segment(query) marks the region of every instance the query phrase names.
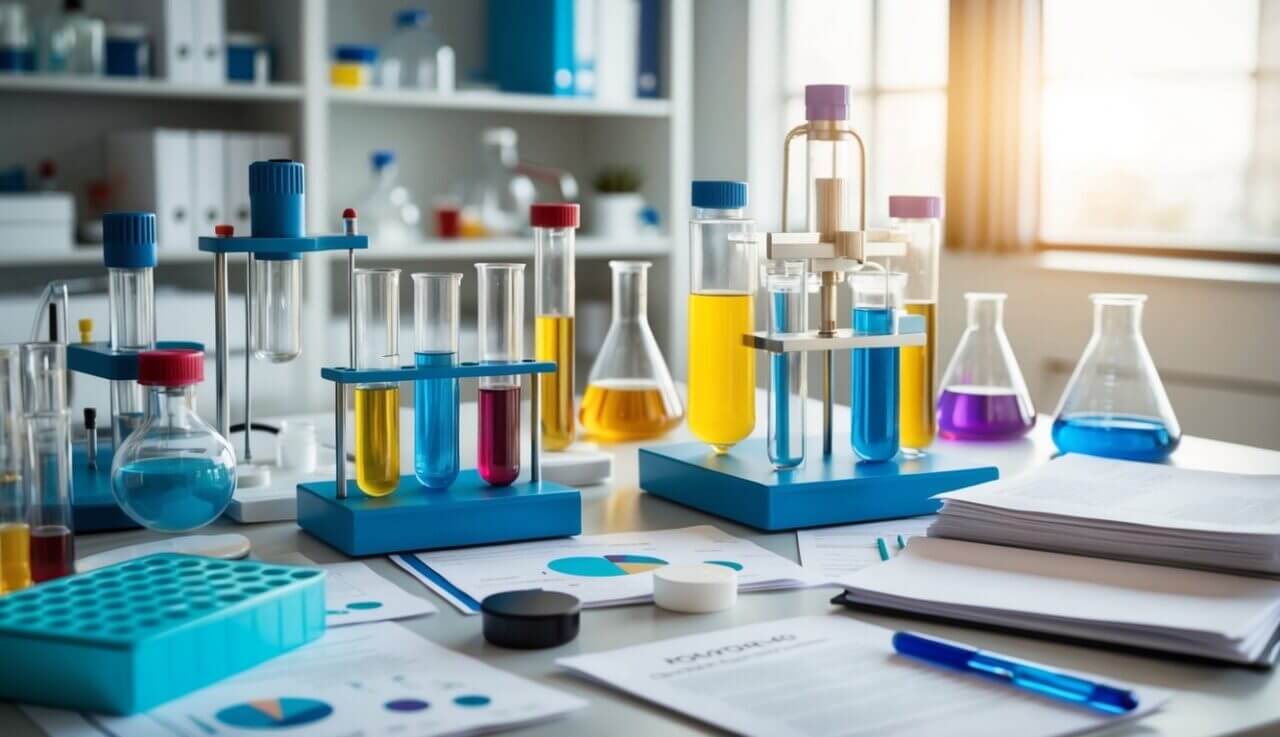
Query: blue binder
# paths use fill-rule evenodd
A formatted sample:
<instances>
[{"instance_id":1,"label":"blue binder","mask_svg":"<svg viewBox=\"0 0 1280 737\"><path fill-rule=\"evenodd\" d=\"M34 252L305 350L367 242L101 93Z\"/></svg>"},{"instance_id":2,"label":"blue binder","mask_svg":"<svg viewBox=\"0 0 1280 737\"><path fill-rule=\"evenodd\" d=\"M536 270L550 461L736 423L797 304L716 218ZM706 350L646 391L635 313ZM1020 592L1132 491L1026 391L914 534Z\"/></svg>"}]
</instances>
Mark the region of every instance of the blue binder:
<instances>
[{"instance_id":1,"label":"blue binder","mask_svg":"<svg viewBox=\"0 0 1280 737\"><path fill-rule=\"evenodd\" d=\"M640 0L639 42L636 93L639 98L656 98L660 96L661 80L660 72L661 0Z\"/></svg>"},{"instance_id":2,"label":"blue binder","mask_svg":"<svg viewBox=\"0 0 1280 737\"><path fill-rule=\"evenodd\" d=\"M488 8L488 75L501 91L568 96L575 95L574 0L490 0Z\"/></svg>"}]
</instances>

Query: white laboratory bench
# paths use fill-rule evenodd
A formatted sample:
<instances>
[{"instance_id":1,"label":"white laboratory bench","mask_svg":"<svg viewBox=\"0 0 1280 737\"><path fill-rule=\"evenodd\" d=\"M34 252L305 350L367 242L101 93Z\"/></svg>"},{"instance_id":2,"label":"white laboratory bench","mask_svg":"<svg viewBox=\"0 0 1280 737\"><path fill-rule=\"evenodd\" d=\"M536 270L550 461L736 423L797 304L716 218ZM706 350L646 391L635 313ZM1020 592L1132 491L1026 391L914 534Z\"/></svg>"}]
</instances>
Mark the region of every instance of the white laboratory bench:
<instances>
[{"instance_id":1,"label":"white laboratory bench","mask_svg":"<svg viewBox=\"0 0 1280 737\"><path fill-rule=\"evenodd\" d=\"M1280 679L1271 671L1217 665L1114 650L1102 645L1079 644L917 619L847 610L829 603L837 588L743 594L734 610L708 615L680 615L641 605L583 611L579 639L560 648L538 651L507 651L487 644L480 633L480 618L464 616L384 558L370 558L369 565L402 588L435 601L440 612L400 623L423 637L506 670L588 699L590 706L564 719L519 730L521 735L609 735L615 737L719 733L711 727L600 685L568 675L554 664L556 658L787 617L819 614L856 618L890 628L910 628L1057 667L1084 670L1175 691L1167 708L1133 725L1120 725L1099 734L1183 736L1229 734L1280 735ZM638 487L637 444L610 446L616 454L613 477L610 483L582 489L584 533L663 529L710 523L794 560L798 557L794 532L766 534L646 495ZM1178 466L1249 473L1280 473L1280 452L1186 436L1174 458ZM209 530L242 532L252 539L254 557L267 560L296 551L319 563L341 561L345 556L301 532L292 521L241 526L223 518ZM996 463L1005 477L1050 458L1049 419L1042 416L1032 435L1017 442L997 445L964 444L976 461ZM159 537L155 532L133 531L86 535L76 539L80 556ZM41 733L13 704L0 704L0 736L22 737ZM475 404L467 403L462 410L462 466L474 465ZM405 460L412 460L412 425L401 424ZM849 408L836 407L836 428L848 428ZM693 439L684 425L659 442ZM331 423L327 418L321 428L321 442L331 442ZM272 442L262 439L254 455L269 455ZM758 427L763 428L764 393L758 395ZM816 421L819 409L814 401L809 417Z\"/></svg>"}]
</instances>

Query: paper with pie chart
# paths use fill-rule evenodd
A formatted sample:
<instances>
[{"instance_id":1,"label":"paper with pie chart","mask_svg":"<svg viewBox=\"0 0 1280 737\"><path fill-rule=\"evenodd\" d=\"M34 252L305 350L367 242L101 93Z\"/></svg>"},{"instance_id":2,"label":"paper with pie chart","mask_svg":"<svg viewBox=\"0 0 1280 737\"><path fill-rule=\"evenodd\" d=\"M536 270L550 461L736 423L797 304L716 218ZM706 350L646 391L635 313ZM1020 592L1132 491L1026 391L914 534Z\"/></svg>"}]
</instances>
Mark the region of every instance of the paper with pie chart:
<instances>
[{"instance_id":1,"label":"paper with pie chart","mask_svg":"<svg viewBox=\"0 0 1280 737\"><path fill-rule=\"evenodd\" d=\"M479 613L479 602L489 594L518 589L544 589L572 593L588 608L652 601L652 571L670 564L700 562L727 567L738 571L740 592L817 585L817 578L790 560L751 542L706 525L679 529L589 535L545 541L391 556L392 560L467 614Z\"/></svg>"},{"instance_id":2,"label":"paper with pie chart","mask_svg":"<svg viewBox=\"0 0 1280 737\"><path fill-rule=\"evenodd\" d=\"M272 563L320 567L327 572L325 589L326 607L326 626L333 627L386 620L400 619L431 614L437 611L433 603L402 588L359 561L319 564L297 552L271 556Z\"/></svg>"}]
</instances>

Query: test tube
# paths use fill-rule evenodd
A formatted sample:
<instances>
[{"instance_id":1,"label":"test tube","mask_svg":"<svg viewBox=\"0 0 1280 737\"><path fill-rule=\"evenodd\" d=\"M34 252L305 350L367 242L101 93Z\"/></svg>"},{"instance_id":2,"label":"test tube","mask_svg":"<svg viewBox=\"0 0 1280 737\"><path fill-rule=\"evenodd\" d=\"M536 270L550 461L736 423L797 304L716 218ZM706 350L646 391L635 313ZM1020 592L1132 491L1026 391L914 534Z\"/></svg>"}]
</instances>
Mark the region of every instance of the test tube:
<instances>
[{"instance_id":1,"label":"test tube","mask_svg":"<svg viewBox=\"0 0 1280 737\"><path fill-rule=\"evenodd\" d=\"M901 441L904 447L917 451L926 448L933 440L937 430L936 407L937 386L935 380L936 371L937 315L942 204L940 196L889 196L889 208L892 228L906 230L909 237L905 257L894 261L908 277L904 295L904 309L909 314L923 316L926 324L926 343L922 346L901 348L900 389Z\"/></svg>"},{"instance_id":2,"label":"test tube","mask_svg":"<svg viewBox=\"0 0 1280 737\"><path fill-rule=\"evenodd\" d=\"M431 489L446 489L455 481L459 472L459 382L457 378L418 380L415 387L415 475L420 484ZM457 366L458 360L461 273L414 273L412 277L414 290L415 362L418 367Z\"/></svg>"},{"instance_id":3,"label":"test tube","mask_svg":"<svg viewBox=\"0 0 1280 737\"><path fill-rule=\"evenodd\" d=\"M250 347L255 357L272 363L288 362L301 353L301 253L261 252L250 255L249 332ZM304 235L305 168L300 162L283 159L252 162L249 169L250 224L252 237L264 238L298 238Z\"/></svg>"},{"instance_id":4,"label":"test tube","mask_svg":"<svg viewBox=\"0 0 1280 737\"><path fill-rule=\"evenodd\" d=\"M794 468L803 463L805 452L806 354L802 352L771 353L771 380L769 385L767 446L770 459L776 470ZM806 268L802 259L772 263L765 282L769 297L768 331L771 338L793 337L807 330Z\"/></svg>"},{"instance_id":5,"label":"test tube","mask_svg":"<svg viewBox=\"0 0 1280 737\"><path fill-rule=\"evenodd\" d=\"M899 452L899 347L881 347L876 348L855 348L852 352L852 447L859 458L865 461L888 461ZM853 332L859 335L889 335L897 332L896 310L902 305L906 274L869 269L851 274L848 279L853 292Z\"/></svg>"},{"instance_id":6,"label":"test tube","mask_svg":"<svg viewBox=\"0 0 1280 737\"><path fill-rule=\"evenodd\" d=\"M155 349L155 322L153 270L157 262L155 215L143 212L119 212L103 215L104 260L109 276L109 348L114 351L134 352ZM118 449L131 432L137 429L145 418L146 409L144 389L134 380L115 380L111 382L110 403L113 446Z\"/></svg>"},{"instance_id":7,"label":"test tube","mask_svg":"<svg viewBox=\"0 0 1280 737\"><path fill-rule=\"evenodd\" d=\"M476 267L478 274L478 314L479 358L482 363L512 363L520 361L522 356L524 265L513 263L478 263ZM520 381L517 375L484 376L479 379L479 415L477 471L484 480L494 486L506 486L515 481L520 471Z\"/></svg>"},{"instance_id":8,"label":"test tube","mask_svg":"<svg viewBox=\"0 0 1280 737\"><path fill-rule=\"evenodd\" d=\"M30 567L33 581L37 583L72 574L75 560L71 508L71 423L66 394L66 348L62 343L37 342L21 344L20 357L23 371L24 451L23 478L29 490Z\"/></svg>"},{"instance_id":9,"label":"test tube","mask_svg":"<svg viewBox=\"0 0 1280 737\"><path fill-rule=\"evenodd\" d=\"M570 203L536 203L531 206L530 215L535 247L535 356L537 360L557 362L556 372L539 375L536 379L540 385L541 438L546 449L554 451L566 449L575 439L574 401L575 391L574 368L575 229L579 226L579 205Z\"/></svg>"},{"instance_id":10,"label":"test tube","mask_svg":"<svg viewBox=\"0 0 1280 737\"><path fill-rule=\"evenodd\" d=\"M23 449L23 420L21 394L21 375L20 352L17 345L2 345L0 349L0 594L22 589L31 585L28 488L22 481Z\"/></svg>"},{"instance_id":11,"label":"test tube","mask_svg":"<svg viewBox=\"0 0 1280 737\"><path fill-rule=\"evenodd\" d=\"M366 495L377 497L388 495L395 491L400 481L399 414L399 385L394 382L370 382L355 385L355 461L357 486ZM356 319L356 369L399 369L399 268L355 269Z\"/></svg>"}]
</instances>

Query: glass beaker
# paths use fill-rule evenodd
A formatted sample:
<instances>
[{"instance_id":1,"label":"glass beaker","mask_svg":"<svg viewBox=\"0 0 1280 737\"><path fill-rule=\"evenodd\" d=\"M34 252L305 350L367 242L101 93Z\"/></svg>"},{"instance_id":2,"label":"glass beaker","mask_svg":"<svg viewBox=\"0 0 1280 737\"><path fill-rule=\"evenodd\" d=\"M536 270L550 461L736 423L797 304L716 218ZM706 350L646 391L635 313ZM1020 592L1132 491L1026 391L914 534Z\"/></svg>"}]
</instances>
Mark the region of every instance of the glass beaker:
<instances>
[{"instance_id":1,"label":"glass beaker","mask_svg":"<svg viewBox=\"0 0 1280 737\"><path fill-rule=\"evenodd\" d=\"M807 364L805 351L789 353L770 353L771 373L768 395L768 424L767 447L770 460L776 469L794 468L804 462L805 413ZM769 297L768 333L771 338L795 336L807 330L807 298L805 262L801 259L772 263L770 272L766 276L766 286Z\"/></svg>"},{"instance_id":2,"label":"glass beaker","mask_svg":"<svg viewBox=\"0 0 1280 737\"><path fill-rule=\"evenodd\" d=\"M943 375L937 410L939 434L947 440L1007 440L1022 436L1034 427L1036 416L1030 395L1003 326L1003 311L1007 295L1003 293L966 293L967 326Z\"/></svg>"},{"instance_id":3,"label":"glass beaker","mask_svg":"<svg viewBox=\"0 0 1280 737\"><path fill-rule=\"evenodd\" d=\"M650 328L647 317L647 273L652 264L645 261L614 261L609 262L612 274L612 322L591 369L579 417L586 435L592 439L607 442L623 442L658 437L676 427L683 417L683 407L664 358Z\"/></svg>"},{"instance_id":4,"label":"glass beaker","mask_svg":"<svg viewBox=\"0 0 1280 737\"><path fill-rule=\"evenodd\" d=\"M540 386L540 432L544 448L550 451L562 450L572 444L575 435L574 418L575 377L574 370L575 229L579 226L579 205L570 203L536 203L530 207L530 220L533 227L535 252L535 358L540 361L556 361L556 372L536 376Z\"/></svg>"},{"instance_id":5,"label":"glass beaker","mask_svg":"<svg viewBox=\"0 0 1280 737\"><path fill-rule=\"evenodd\" d=\"M753 296L756 274L756 251L753 237L754 221L746 215L748 189L746 182L705 180L692 182L692 217L690 221L690 281L688 347L689 364L688 375L689 426L694 435L722 454L751 433L755 425L755 358L753 349L743 344L742 335L753 331ZM745 239L732 239L732 235L746 235Z\"/></svg>"},{"instance_id":6,"label":"glass beaker","mask_svg":"<svg viewBox=\"0 0 1280 737\"><path fill-rule=\"evenodd\" d=\"M926 343L922 346L902 347L900 359L900 426L901 442L904 447L915 450L923 449L933 441L936 431L936 376L937 312L942 203L941 197L896 195L889 198L891 228L905 230L909 236L905 257L894 261L895 267L907 274L903 308L908 314L922 316L926 324Z\"/></svg>"},{"instance_id":7,"label":"glass beaker","mask_svg":"<svg viewBox=\"0 0 1280 737\"><path fill-rule=\"evenodd\" d=\"M899 452L899 368L900 356L899 347L853 348L851 397L852 411L851 443L856 454L864 461L888 461ZM853 332L859 335L890 335L897 332L897 309L901 307L906 279L906 274L866 268L847 277L853 293Z\"/></svg>"},{"instance_id":8,"label":"glass beaker","mask_svg":"<svg viewBox=\"0 0 1280 737\"><path fill-rule=\"evenodd\" d=\"M249 344L255 358L275 363L291 361L301 353L301 253L278 253L249 254L249 291L251 298L249 321ZM282 159L252 162L249 169L250 224L252 237L275 238L296 238L305 235L304 213L305 169L300 162Z\"/></svg>"},{"instance_id":9,"label":"glass beaker","mask_svg":"<svg viewBox=\"0 0 1280 737\"><path fill-rule=\"evenodd\" d=\"M397 489L400 479L399 384L374 382L357 384L355 388L355 462L357 487L366 495L377 497L389 495ZM355 310L356 369L399 369L399 269L391 268L355 269Z\"/></svg>"},{"instance_id":10,"label":"glass beaker","mask_svg":"<svg viewBox=\"0 0 1280 737\"><path fill-rule=\"evenodd\" d=\"M109 304L109 346L112 351L133 352L153 349L155 342L155 318L153 273L157 260L155 214L143 212L116 212L103 215L103 254L108 273ZM146 411L144 391L135 380L113 380L110 397L113 447L118 449L132 432L141 425Z\"/></svg>"},{"instance_id":11,"label":"glass beaker","mask_svg":"<svg viewBox=\"0 0 1280 737\"><path fill-rule=\"evenodd\" d=\"M1 345L0 350L0 594L25 588L33 584L30 563L30 540L28 487L22 482L23 450L23 425L20 352L18 345Z\"/></svg>"},{"instance_id":12,"label":"glass beaker","mask_svg":"<svg viewBox=\"0 0 1280 737\"><path fill-rule=\"evenodd\" d=\"M418 380L415 386L415 475L421 485L432 489L447 489L457 478L459 471L459 380L455 378ZM412 277L414 289L415 361L418 367L457 366L458 360L461 273L414 273Z\"/></svg>"},{"instance_id":13,"label":"glass beaker","mask_svg":"<svg viewBox=\"0 0 1280 737\"><path fill-rule=\"evenodd\" d=\"M1059 450L1140 461L1160 461L1176 450L1181 438L1180 427L1141 332L1142 309L1147 297L1139 294L1094 294L1089 296L1093 304L1094 315L1092 336L1065 389L1056 412L1052 432L1053 439Z\"/></svg>"},{"instance_id":14,"label":"glass beaker","mask_svg":"<svg viewBox=\"0 0 1280 737\"><path fill-rule=\"evenodd\" d=\"M114 455L111 472L113 496L126 514L145 528L165 532L183 532L200 528L216 520L230 503L236 486L236 460L229 442L198 416L195 405L196 387L204 379L204 353L196 350L156 350L141 353L138 358L138 382L148 390L147 419Z\"/></svg>"},{"instance_id":15,"label":"glass beaker","mask_svg":"<svg viewBox=\"0 0 1280 737\"><path fill-rule=\"evenodd\" d=\"M482 376L478 383L478 430L477 471L484 480L494 486L505 486L514 482L520 473L520 416L521 388L519 375ZM524 265L516 263L478 263L478 321L479 359L481 363L514 363L522 360L524 285Z\"/></svg>"},{"instance_id":16,"label":"glass beaker","mask_svg":"<svg viewBox=\"0 0 1280 737\"><path fill-rule=\"evenodd\" d=\"M66 394L66 361L65 344L50 342L23 343L19 351L23 372L24 449L23 477L29 490L30 562L32 579L36 583L72 574L75 560L71 503L71 423Z\"/></svg>"}]
</instances>

